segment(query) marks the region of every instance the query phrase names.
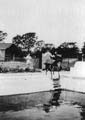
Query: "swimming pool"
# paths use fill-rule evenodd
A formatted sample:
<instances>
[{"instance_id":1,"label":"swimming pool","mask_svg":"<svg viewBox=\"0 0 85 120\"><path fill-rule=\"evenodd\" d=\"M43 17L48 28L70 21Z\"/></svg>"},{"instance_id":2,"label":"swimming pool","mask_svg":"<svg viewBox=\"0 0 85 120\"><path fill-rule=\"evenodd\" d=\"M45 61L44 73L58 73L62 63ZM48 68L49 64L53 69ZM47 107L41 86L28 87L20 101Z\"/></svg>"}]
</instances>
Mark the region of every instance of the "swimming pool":
<instances>
[{"instance_id":1,"label":"swimming pool","mask_svg":"<svg viewBox=\"0 0 85 120\"><path fill-rule=\"evenodd\" d=\"M85 94L77 92L70 91L58 89L54 91L52 91L38 92L30 94L15 95L9 96L1 96L0 99L0 120L85 120Z\"/></svg>"}]
</instances>

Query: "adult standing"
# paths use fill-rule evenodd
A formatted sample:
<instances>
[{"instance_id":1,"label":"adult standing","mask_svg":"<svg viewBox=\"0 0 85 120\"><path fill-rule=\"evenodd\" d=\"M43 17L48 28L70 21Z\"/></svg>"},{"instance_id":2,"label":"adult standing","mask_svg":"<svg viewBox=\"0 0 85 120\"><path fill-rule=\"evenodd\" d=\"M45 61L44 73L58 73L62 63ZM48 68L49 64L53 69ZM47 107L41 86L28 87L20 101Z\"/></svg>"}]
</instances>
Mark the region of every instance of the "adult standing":
<instances>
[{"instance_id":1,"label":"adult standing","mask_svg":"<svg viewBox=\"0 0 85 120\"><path fill-rule=\"evenodd\" d=\"M47 51L44 55L45 63L44 61L46 73L47 75L47 71L50 70L51 70L51 66L53 62L52 56L53 58L53 56L49 51L48 49Z\"/></svg>"}]
</instances>

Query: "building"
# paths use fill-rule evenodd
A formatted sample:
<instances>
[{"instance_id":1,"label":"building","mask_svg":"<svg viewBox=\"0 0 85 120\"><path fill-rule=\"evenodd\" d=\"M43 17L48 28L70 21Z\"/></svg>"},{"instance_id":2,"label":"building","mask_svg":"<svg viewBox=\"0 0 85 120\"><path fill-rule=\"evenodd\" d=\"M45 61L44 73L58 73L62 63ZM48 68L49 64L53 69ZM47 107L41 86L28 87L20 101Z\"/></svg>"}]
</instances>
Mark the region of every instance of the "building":
<instances>
[{"instance_id":1,"label":"building","mask_svg":"<svg viewBox=\"0 0 85 120\"><path fill-rule=\"evenodd\" d=\"M14 60L18 57L20 56L20 49L15 45L11 43L0 43L0 61L5 61Z\"/></svg>"}]
</instances>

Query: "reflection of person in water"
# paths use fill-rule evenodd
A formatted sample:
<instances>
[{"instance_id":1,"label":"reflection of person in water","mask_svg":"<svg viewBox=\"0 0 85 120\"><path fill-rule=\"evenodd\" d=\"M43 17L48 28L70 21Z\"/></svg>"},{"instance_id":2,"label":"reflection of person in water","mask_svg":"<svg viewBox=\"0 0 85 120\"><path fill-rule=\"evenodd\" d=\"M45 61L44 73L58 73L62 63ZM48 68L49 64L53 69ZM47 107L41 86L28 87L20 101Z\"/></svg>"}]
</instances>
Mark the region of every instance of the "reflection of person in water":
<instances>
[{"instance_id":1,"label":"reflection of person in water","mask_svg":"<svg viewBox=\"0 0 85 120\"><path fill-rule=\"evenodd\" d=\"M52 95L53 93L52 99L47 103L49 104L45 104L43 105L43 109L47 114L49 112L52 106L56 106L56 107L60 105L58 100L59 100L61 92L61 90L59 88L58 90L53 92Z\"/></svg>"},{"instance_id":2,"label":"reflection of person in water","mask_svg":"<svg viewBox=\"0 0 85 120\"><path fill-rule=\"evenodd\" d=\"M53 97L50 102L52 104L50 105L59 106L59 101L58 101L60 97L61 91L60 89L57 90L53 92Z\"/></svg>"},{"instance_id":3,"label":"reflection of person in water","mask_svg":"<svg viewBox=\"0 0 85 120\"><path fill-rule=\"evenodd\" d=\"M44 104L43 107L43 109L47 114L50 110L50 104Z\"/></svg>"}]
</instances>

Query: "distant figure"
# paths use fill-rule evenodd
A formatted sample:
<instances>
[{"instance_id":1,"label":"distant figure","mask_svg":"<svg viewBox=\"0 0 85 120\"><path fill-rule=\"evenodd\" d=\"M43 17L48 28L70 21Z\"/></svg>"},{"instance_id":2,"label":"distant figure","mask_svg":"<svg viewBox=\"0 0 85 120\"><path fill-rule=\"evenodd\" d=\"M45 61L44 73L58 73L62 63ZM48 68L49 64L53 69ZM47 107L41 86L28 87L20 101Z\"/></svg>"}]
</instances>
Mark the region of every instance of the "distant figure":
<instances>
[{"instance_id":1,"label":"distant figure","mask_svg":"<svg viewBox=\"0 0 85 120\"><path fill-rule=\"evenodd\" d=\"M30 55L30 53L25 57L27 66L31 69L33 69L33 65L32 58Z\"/></svg>"}]
</instances>

